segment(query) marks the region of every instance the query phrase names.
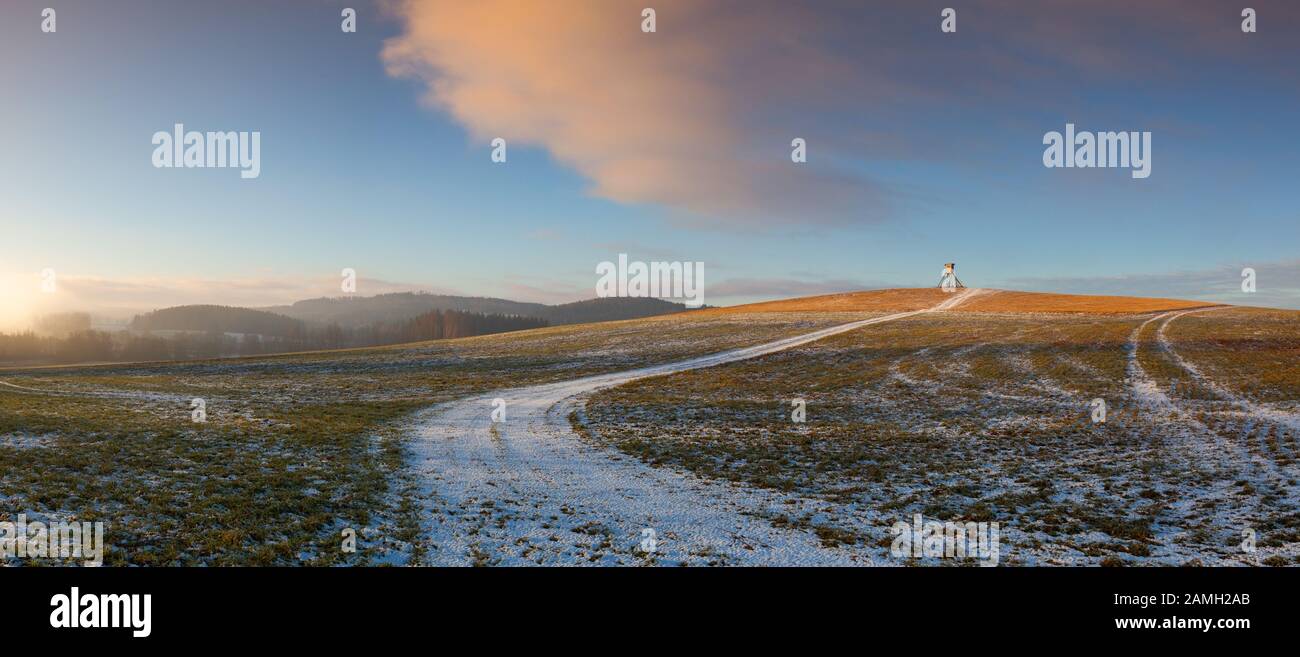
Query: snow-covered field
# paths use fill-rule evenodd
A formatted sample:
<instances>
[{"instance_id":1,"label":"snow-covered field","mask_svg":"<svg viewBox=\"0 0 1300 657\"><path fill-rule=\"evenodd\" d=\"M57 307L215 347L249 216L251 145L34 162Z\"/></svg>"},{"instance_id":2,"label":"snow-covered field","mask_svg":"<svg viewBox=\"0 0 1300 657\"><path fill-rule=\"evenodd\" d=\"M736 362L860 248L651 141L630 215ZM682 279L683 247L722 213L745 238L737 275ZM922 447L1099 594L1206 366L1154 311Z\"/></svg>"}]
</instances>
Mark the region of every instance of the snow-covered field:
<instances>
[{"instance_id":1,"label":"snow-covered field","mask_svg":"<svg viewBox=\"0 0 1300 657\"><path fill-rule=\"evenodd\" d=\"M1128 300L1114 313L1101 300L978 291L952 295L919 290L840 295L744 308L382 348L221 361L0 372L0 515L106 521L109 565L226 564L411 565L973 565L970 559L894 556L890 526L921 513L926 520L1000 523L1000 565L1290 565L1300 559L1297 418L1300 413L1300 313ZM192 422L189 400L206 399L207 423ZM341 533L356 530L357 552L341 550ZM805 400L806 422L792 420L793 401ZM1097 399L1106 405L1105 422L1092 421Z\"/></svg>"},{"instance_id":2,"label":"snow-covered field","mask_svg":"<svg viewBox=\"0 0 1300 657\"><path fill-rule=\"evenodd\" d=\"M371 349L199 362L0 371L0 519L58 517L107 523L108 565L422 564L429 545L415 498L420 484L407 466L409 414L438 404L506 388L554 382L685 359L813 331L872 315L855 312L801 316L784 313L695 314L586 326L565 326L517 333ZM191 400L204 399L207 421L194 422ZM342 533L356 531L357 551L343 551Z\"/></svg>"},{"instance_id":3,"label":"snow-covered field","mask_svg":"<svg viewBox=\"0 0 1300 657\"><path fill-rule=\"evenodd\" d=\"M920 513L928 520L999 522L1003 565L1133 564L1172 565L1295 564L1300 557L1300 497L1297 435L1287 403L1264 404L1248 395L1294 398L1294 388L1260 390L1249 382L1288 369L1292 386L1300 385L1295 358L1300 322L1294 312L1280 319L1258 311L1227 309L1202 312L1223 327L1203 327L1207 335L1245 324L1274 340L1269 352L1256 348L1256 367L1214 380L1182 354L1174 324L1185 312L1126 315L1034 315L1003 313L934 313L847 334L753 361L633 383L594 395L583 418L592 441L661 468L779 494L786 499L755 512L820 537L826 548L880 564L969 565L970 561L892 556L890 526ZM807 422L792 422L788 399L807 399ZM1096 398L1109 408L1105 423L1091 420Z\"/></svg>"},{"instance_id":4,"label":"snow-covered field","mask_svg":"<svg viewBox=\"0 0 1300 657\"><path fill-rule=\"evenodd\" d=\"M414 464L425 485L432 564L538 564L735 563L784 565L870 564L859 556L823 547L816 536L790 528L777 526L760 516L780 511L787 500L768 491L750 490L677 472L651 468L613 452L582 443L569 420L580 413L585 394L645 378L728 364L782 351L836 335L929 312L913 311L861 320L773 342L679 362L506 391L453 402L418 415L415 423ZM960 292L932 309L937 312L953 307L980 291ZM654 549L641 544L653 537ZM505 410L493 420L494 407Z\"/></svg>"}]
</instances>

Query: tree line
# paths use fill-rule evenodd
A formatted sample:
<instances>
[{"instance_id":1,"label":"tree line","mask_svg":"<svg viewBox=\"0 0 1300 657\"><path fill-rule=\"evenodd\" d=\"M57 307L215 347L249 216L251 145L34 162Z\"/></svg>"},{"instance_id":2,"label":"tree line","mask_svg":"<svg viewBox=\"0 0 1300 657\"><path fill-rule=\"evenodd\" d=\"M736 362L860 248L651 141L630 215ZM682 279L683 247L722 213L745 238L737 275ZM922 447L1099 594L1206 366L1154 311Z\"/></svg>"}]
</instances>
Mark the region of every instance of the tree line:
<instances>
[{"instance_id":1,"label":"tree line","mask_svg":"<svg viewBox=\"0 0 1300 657\"><path fill-rule=\"evenodd\" d=\"M549 322L538 318L447 310L433 310L405 320L375 323L357 328L345 328L337 324L311 325L289 318L284 322L251 316L252 324L218 322L216 326L199 323L181 324L161 323L155 313L137 316L127 331L108 332L82 328L89 323L63 322L70 330L52 334L40 334L31 331L14 334L0 334L0 363L13 365L180 360L201 359L329 349L363 347L474 336L545 327ZM270 332L234 331L234 328L259 328ZM155 328L179 325L193 328Z\"/></svg>"}]
</instances>

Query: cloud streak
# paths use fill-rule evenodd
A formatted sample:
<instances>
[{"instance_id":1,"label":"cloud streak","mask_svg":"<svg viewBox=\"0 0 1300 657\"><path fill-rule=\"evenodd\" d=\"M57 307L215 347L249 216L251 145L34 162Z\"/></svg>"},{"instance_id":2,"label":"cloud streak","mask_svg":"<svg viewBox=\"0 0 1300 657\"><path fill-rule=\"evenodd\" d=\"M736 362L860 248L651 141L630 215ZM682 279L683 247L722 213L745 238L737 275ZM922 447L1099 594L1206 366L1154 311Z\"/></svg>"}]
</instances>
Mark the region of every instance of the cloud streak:
<instances>
[{"instance_id":1,"label":"cloud streak","mask_svg":"<svg viewBox=\"0 0 1300 657\"><path fill-rule=\"evenodd\" d=\"M893 287L886 284L865 282L853 279L837 279L809 280L794 278L733 278L722 281L706 290L712 298L726 300L740 300L744 302L819 295Z\"/></svg>"},{"instance_id":2,"label":"cloud streak","mask_svg":"<svg viewBox=\"0 0 1300 657\"><path fill-rule=\"evenodd\" d=\"M1230 304L1288 308L1300 308L1300 260L1224 266L1214 268L1158 274L1143 274L1106 277L1028 277L1007 279L1006 287L1017 289L1083 294L1159 297L1210 301ZM1256 293L1242 293L1242 271L1246 266L1256 270Z\"/></svg>"}]
</instances>

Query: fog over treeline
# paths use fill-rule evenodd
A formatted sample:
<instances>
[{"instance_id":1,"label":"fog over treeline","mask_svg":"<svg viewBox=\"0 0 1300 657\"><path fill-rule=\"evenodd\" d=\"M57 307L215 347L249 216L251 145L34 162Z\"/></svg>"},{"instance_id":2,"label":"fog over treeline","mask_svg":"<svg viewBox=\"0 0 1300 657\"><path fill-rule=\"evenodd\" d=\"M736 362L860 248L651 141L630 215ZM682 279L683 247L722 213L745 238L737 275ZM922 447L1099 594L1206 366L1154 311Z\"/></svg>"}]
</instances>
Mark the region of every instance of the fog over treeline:
<instances>
[{"instance_id":1,"label":"fog over treeline","mask_svg":"<svg viewBox=\"0 0 1300 657\"><path fill-rule=\"evenodd\" d=\"M42 331L0 335L0 364L47 364L201 359L382 345L500 333L548 326L546 319L444 310L430 310L409 319L375 323L357 328L345 328L335 324L317 325L263 311L216 306L182 306L139 315L131 322L129 330L109 332L90 329L90 316L76 313L37 323Z\"/></svg>"},{"instance_id":2,"label":"fog over treeline","mask_svg":"<svg viewBox=\"0 0 1300 657\"><path fill-rule=\"evenodd\" d=\"M490 334L564 324L638 318L683 311L684 305L651 298L606 298L556 305L518 302L503 299L412 293L398 293L364 297L319 298L263 309L210 305L179 306L138 314L120 331L95 330L91 314L74 312L47 315L37 320L34 331L0 335L0 364L13 365L203 359L340 348L363 347Z\"/></svg>"}]
</instances>

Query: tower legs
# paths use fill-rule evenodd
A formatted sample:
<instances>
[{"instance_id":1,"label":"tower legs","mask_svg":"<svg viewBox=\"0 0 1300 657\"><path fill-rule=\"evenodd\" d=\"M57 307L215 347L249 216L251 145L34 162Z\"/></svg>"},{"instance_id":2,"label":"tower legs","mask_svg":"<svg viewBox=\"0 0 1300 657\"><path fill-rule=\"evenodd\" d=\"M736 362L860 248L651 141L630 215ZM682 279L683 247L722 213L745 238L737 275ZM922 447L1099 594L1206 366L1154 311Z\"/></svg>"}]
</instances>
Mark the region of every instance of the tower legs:
<instances>
[{"instance_id":1,"label":"tower legs","mask_svg":"<svg viewBox=\"0 0 1300 657\"><path fill-rule=\"evenodd\" d=\"M942 288L946 287L957 288L965 288L964 284L956 277L954 273L944 273L936 287Z\"/></svg>"}]
</instances>

